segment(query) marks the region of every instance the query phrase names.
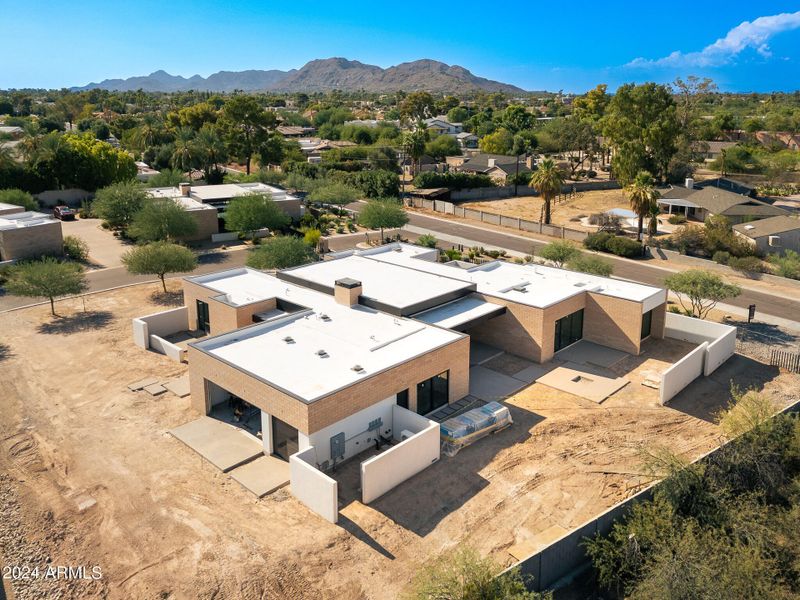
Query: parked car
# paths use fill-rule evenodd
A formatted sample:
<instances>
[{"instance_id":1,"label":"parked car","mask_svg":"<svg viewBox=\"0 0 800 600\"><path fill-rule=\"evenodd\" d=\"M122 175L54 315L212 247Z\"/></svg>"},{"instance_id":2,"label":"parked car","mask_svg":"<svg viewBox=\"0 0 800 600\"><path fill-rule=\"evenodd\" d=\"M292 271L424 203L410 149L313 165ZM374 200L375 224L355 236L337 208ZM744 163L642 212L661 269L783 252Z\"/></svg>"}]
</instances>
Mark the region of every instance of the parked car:
<instances>
[{"instance_id":1,"label":"parked car","mask_svg":"<svg viewBox=\"0 0 800 600\"><path fill-rule=\"evenodd\" d=\"M53 208L53 213L54 217L63 221L74 220L76 215L76 211L69 207L65 205L60 205Z\"/></svg>"}]
</instances>

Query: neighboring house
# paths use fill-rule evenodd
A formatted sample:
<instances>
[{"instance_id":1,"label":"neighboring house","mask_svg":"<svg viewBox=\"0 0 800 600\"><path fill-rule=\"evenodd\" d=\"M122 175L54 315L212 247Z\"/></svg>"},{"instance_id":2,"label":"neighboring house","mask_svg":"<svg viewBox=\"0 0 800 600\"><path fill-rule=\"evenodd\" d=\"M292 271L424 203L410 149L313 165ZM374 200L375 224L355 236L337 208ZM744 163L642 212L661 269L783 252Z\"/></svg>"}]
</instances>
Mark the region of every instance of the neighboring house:
<instances>
[{"instance_id":1,"label":"neighboring house","mask_svg":"<svg viewBox=\"0 0 800 600\"><path fill-rule=\"evenodd\" d=\"M478 148L478 144L479 140L478 136L472 133L463 131L455 136L459 144L462 149L473 149Z\"/></svg>"},{"instance_id":2,"label":"neighboring house","mask_svg":"<svg viewBox=\"0 0 800 600\"><path fill-rule=\"evenodd\" d=\"M489 176L500 185L505 185L509 177L517 173L528 173L532 171L529 161L515 156L497 155L478 153L466 160L459 166L455 167L458 171L469 173L490 175Z\"/></svg>"},{"instance_id":3,"label":"neighboring house","mask_svg":"<svg viewBox=\"0 0 800 600\"><path fill-rule=\"evenodd\" d=\"M781 253L787 250L800 251L800 218L795 216L781 215L750 222L733 225L734 232L765 253Z\"/></svg>"},{"instance_id":4,"label":"neighboring house","mask_svg":"<svg viewBox=\"0 0 800 600\"><path fill-rule=\"evenodd\" d=\"M730 180L720 178L696 184L689 178L685 188L676 187L662 191L658 203L662 210L668 214L679 213L685 214L689 218L704 222L709 216L718 215L724 216L733 224L788 214L785 210L752 197L753 189L744 184Z\"/></svg>"},{"instance_id":5,"label":"neighboring house","mask_svg":"<svg viewBox=\"0 0 800 600\"><path fill-rule=\"evenodd\" d=\"M59 256L63 254L63 242L61 222L50 215L44 213L29 211L24 211L21 207L5 204L0 204L0 261L20 260L34 258L44 255L52 255Z\"/></svg>"},{"instance_id":6,"label":"neighboring house","mask_svg":"<svg viewBox=\"0 0 800 600\"><path fill-rule=\"evenodd\" d=\"M302 126L296 126L280 125L275 130L285 138L299 138L311 135L315 131L314 127Z\"/></svg>"},{"instance_id":7,"label":"neighboring house","mask_svg":"<svg viewBox=\"0 0 800 600\"><path fill-rule=\"evenodd\" d=\"M720 157L721 157L723 151L737 145L737 142L729 141L698 141L693 144L692 148L697 155L707 161L712 161Z\"/></svg>"},{"instance_id":8,"label":"neighboring house","mask_svg":"<svg viewBox=\"0 0 800 600\"><path fill-rule=\"evenodd\" d=\"M192 185L183 182L176 188L154 188L147 191L150 195L157 198L173 198L194 216L198 223L198 233L191 240L209 239L212 235L222 231L226 231L223 216L229 202L234 198L250 194L267 194L293 219L299 219L303 213L303 205L301 200L282 189L261 183L242 183L211 185Z\"/></svg>"},{"instance_id":9,"label":"neighboring house","mask_svg":"<svg viewBox=\"0 0 800 600\"><path fill-rule=\"evenodd\" d=\"M136 161L137 170L137 174L136 178L141 181L146 182L156 176L160 174L158 170L152 168L144 162L140 161Z\"/></svg>"},{"instance_id":10,"label":"neighboring house","mask_svg":"<svg viewBox=\"0 0 800 600\"><path fill-rule=\"evenodd\" d=\"M0 135L4 135L9 136L14 140L19 140L23 136L24 132L23 128L18 126L12 126L0 125Z\"/></svg>"},{"instance_id":11,"label":"neighboring house","mask_svg":"<svg viewBox=\"0 0 800 600\"><path fill-rule=\"evenodd\" d=\"M463 131L463 123L452 123L446 120L446 116L437 116L437 117L425 119L424 122L429 132L441 135L443 134L455 136Z\"/></svg>"},{"instance_id":12,"label":"neighboring house","mask_svg":"<svg viewBox=\"0 0 800 600\"><path fill-rule=\"evenodd\" d=\"M364 127L375 128L383 124L387 124L392 125L399 126L399 121L393 120L371 119L358 119L356 120L345 121L343 125L359 126Z\"/></svg>"}]
</instances>

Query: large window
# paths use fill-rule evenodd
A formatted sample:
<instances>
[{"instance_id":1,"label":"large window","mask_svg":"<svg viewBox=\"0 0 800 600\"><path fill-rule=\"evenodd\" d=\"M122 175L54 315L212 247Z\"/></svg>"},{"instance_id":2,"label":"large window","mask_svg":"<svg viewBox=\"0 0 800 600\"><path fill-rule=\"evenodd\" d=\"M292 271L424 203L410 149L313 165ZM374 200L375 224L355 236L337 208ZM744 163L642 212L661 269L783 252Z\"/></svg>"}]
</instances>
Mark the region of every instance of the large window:
<instances>
[{"instance_id":1,"label":"large window","mask_svg":"<svg viewBox=\"0 0 800 600\"><path fill-rule=\"evenodd\" d=\"M449 371L446 371L417 384L417 413L423 415L427 414L448 403L449 395Z\"/></svg>"},{"instance_id":2,"label":"large window","mask_svg":"<svg viewBox=\"0 0 800 600\"><path fill-rule=\"evenodd\" d=\"M210 329L208 304L205 302L200 300L196 300L197 314L197 330L209 333Z\"/></svg>"},{"instance_id":3,"label":"large window","mask_svg":"<svg viewBox=\"0 0 800 600\"><path fill-rule=\"evenodd\" d=\"M410 390L406 389L401 391L396 394L396 404L401 407L407 409L409 408L409 391Z\"/></svg>"},{"instance_id":4,"label":"large window","mask_svg":"<svg viewBox=\"0 0 800 600\"><path fill-rule=\"evenodd\" d=\"M584 310L582 309L555 321L555 327L554 350L556 352L576 342L582 338Z\"/></svg>"},{"instance_id":5,"label":"large window","mask_svg":"<svg viewBox=\"0 0 800 600\"><path fill-rule=\"evenodd\" d=\"M643 340L651 335L652 319L652 310L647 312L642 315L641 338L639 338Z\"/></svg>"}]
</instances>

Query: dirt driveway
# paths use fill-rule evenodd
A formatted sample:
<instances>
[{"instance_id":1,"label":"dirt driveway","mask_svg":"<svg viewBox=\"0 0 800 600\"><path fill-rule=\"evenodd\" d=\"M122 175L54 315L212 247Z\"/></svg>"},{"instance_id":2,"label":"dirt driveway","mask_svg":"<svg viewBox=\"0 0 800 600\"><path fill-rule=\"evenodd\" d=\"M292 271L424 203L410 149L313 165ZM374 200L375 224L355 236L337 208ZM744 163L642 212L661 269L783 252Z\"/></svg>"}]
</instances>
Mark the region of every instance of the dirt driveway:
<instances>
[{"instance_id":1,"label":"dirt driveway","mask_svg":"<svg viewBox=\"0 0 800 600\"><path fill-rule=\"evenodd\" d=\"M91 268L102 268L117 267L122 264L120 258L131 246L114 236L112 232L101 228L99 219L76 219L75 221L62 221L62 232L64 236L70 235L81 238L89 245L90 253Z\"/></svg>"},{"instance_id":2,"label":"dirt driveway","mask_svg":"<svg viewBox=\"0 0 800 600\"><path fill-rule=\"evenodd\" d=\"M725 401L731 380L768 389L781 401L800 386L800 379L739 356L677 398L669 408L651 401L652 390L616 395L600 405L535 384L509 399L514 426L438 463L368 506L343 493L340 524L334 526L317 517L284 490L258 500L168 434L168 430L197 417L186 398L129 391L125 386L146 376L169 379L182 375L187 368L132 344L130 318L163 308L152 295L157 285L144 285L87 296L85 314L79 300L59 303L64 319L50 320L47 307L35 307L0 315L0 541L0 562L6 565L100 566L102 580L28 580L15 583L16 598L107 598L380 599L397 597L415 572L430 557L459 544L467 544L507 565L512 562L511 549L529 548L554 528L569 530L641 488L645 482L638 470L641 449L662 444L691 459L716 446L720 432L709 416Z\"/></svg>"}]
</instances>

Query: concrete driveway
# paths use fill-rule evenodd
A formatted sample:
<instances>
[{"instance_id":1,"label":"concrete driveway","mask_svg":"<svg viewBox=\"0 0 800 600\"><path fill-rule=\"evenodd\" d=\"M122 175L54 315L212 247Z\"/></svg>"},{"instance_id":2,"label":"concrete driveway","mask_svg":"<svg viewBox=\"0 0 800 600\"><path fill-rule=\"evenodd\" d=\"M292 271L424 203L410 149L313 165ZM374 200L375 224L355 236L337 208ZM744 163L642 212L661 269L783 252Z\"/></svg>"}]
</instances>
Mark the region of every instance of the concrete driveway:
<instances>
[{"instance_id":1,"label":"concrete driveway","mask_svg":"<svg viewBox=\"0 0 800 600\"><path fill-rule=\"evenodd\" d=\"M131 246L122 242L110 232L101 228L99 219L77 219L73 221L62 221L62 232L64 236L71 235L83 239L89 246L90 260L92 268L108 268L121 266L121 257Z\"/></svg>"}]
</instances>

